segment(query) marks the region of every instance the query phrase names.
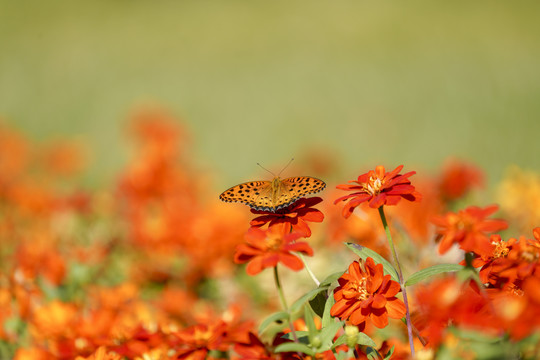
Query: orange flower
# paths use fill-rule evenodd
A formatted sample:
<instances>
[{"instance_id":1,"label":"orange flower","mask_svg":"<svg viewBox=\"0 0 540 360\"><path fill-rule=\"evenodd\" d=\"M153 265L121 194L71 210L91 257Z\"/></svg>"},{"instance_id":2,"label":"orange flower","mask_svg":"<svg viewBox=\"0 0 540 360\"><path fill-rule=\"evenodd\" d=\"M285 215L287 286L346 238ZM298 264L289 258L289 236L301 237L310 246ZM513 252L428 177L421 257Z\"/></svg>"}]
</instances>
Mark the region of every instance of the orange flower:
<instances>
[{"instance_id":1,"label":"orange flower","mask_svg":"<svg viewBox=\"0 0 540 360\"><path fill-rule=\"evenodd\" d=\"M482 187L484 183L484 177L482 171L472 164L467 163L463 161L455 159L450 159L445 165L442 172L439 186L441 194L446 200L456 200L464 195L474 186Z\"/></svg>"},{"instance_id":2,"label":"orange flower","mask_svg":"<svg viewBox=\"0 0 540 360\"><path fill-rule=\"evenodd\" d=\"M418 312L415 323L421 333L429 342L430 347L436 348L444 339L448 327L452 325L458 327L472 329L481 329L483 333L487 334L491 333L495 334L500 331L500 326L494 314L488 298L479 291L475 282L462 283L453 276L449 276L434 281L425 285L419 285L415 293Z\"/></svg>"},{"instance_id":3,"label":"orange flower","mask_svg":"<svg viewBox=\"0 0 540 360\"><path fill-rule=\"evenodd\" d=\"M77 356L74 360L122 360L121 356L111 351L107 351L106 347L100 346L94 353L88 357Z\"/></svg>"},{"instance_id":4,"label":"orange flower","mask_svg":"<svg viewBox=\"0 0 540 360\"><path fill-rule=\"evenodd\" d=\"M461 249L474 252L479 255L491 255L492 247L487 234L505 230L508 226L506 221L498 219L486 219L498 210L498 205L491 205L483 209L475 206L471 206L456 213L450 212L442 216L436 216L431 221L438 227L437 232L440 238L439 251L440 254L447 252L453 243L458 243Z\"/></svg>"},{"instance_id":5,"label":"orange flower","mask_svg":"<svg viewBox=\"0 0 540 360\"><path fill-rule=\"evenodd\" d=\"M348 320L354 325L358 325L361 330L365 329L366 321L371 321L377 328L385 328L388 324L388 317L396 319L399 319L405 316L406 310L404 303L395 296L401 291L400 284L390 279L390 275L384 275L382 264L375 264L372 258L367 258L362 267L357 260L350 264L348 272L338 279L339 285L334 291L334 297L336 302L331 310L331 315L336 316L344 320Z\"/></svg>"},{"instance_id":6,"label":"orange flower","mask_svg":"<svg viewBox=\"0 0 540 360\"><path fill-rule=\"evenodd\" d=\"M496 259L493 262L485 264L480 273L482 280L489 282L492 286L497 288L516 289L521 290L523 281L530 277L535 277L540 278L540 228L536 228L532 231L536 239L532 240L521 236L518 242L516 239L510 239L508 243L508 249L505 250L505 255Z\"/></svg>"},{"instance_id":7,"label":"orange flower","mask_svg":"<svg viewBox=\"0 0 540 360\"><path fill-rule=\"evenodd\" d=\"M246 270L249 275L256 275L265 268L272 267L276 267L279 262L293 270L298 271L303 268L303 262L291 252L298 252L309 256L313 256L313 251L309 245L305 242L295 242L297 239L302 237L302 234L294 232L291 233L286 225L281 224L270 227L266 230L252 227L248 231L246 235L246 243L239 245L236 250L234 261L239 264L249 262L247 266Z\"/></svg>"},{"instance_id":8,"label":"orange flower","mask_svg":"<svg viewBox=\"0 0 540 360\"><path fill-rule=\"evenodd\" d=\"M322 198L318 197L313 197L311 198L302 198L295 202L291 206L275 211L277 212L261 211L252 209L251 213L261 215L253 219L249 224L253 227L263 227L267 222L269 227L270 227L276 224L286 224L291 231L300 233L305 237L311 236L311 231L307 223L308 221L313 222L322 222L324 216L322 212L312 207L322 201Z\"/></svg>"},{"instance_id":9,"label":"orange flower","mask_svg":"<svg viewBox=\"0 0 540 360\"><path fill-rule=\"evenodd\" d=\"M246 343L236 343L234 346L234 350L237 355L232 357L233 360L266 360L277 359L280 357L272 354L261 341L257 336L252 333L249 333L249 341Z\"/></svg>"},{"instance_id":10,"label":"orange flower","mask_svg":"<svg viewBox=\"0 0 540 360\"><path fill-rule=\"evenodd\" d=\"M497 287L499 282L498 271L499 271L501 262L504 262L509 253L518 239L512 238L507 241L502 240L500 235L495 234L490 236L490 243L492 247L492 252L486 256L487 255L478 255L472 262L472 267L481 267L479 274L481 280L483 284L489 283ZM462 263L464 266L464 261Z\"/></svg>"},{"instance_id":11,"label":"orange flower","mask_svg":"<svg viewBox=\"0 0 540 360\"><path fill-rule=\"evenodd\" d=\"M385 172L384 166L377 166L375 170L370 170L368 173L360 175L357 180L349 181L358 185L338 185L336 188L347 191L353 191L353 193L339 198L333 202L336 204L341 201L348 201L345 205L343 211L343 216L347 218L351 215L355 208L362 203L368 201L371 208L378 208L384 205L396 205L402 198L411 201L420 201L421 197L420 193L416 192L414 187L407 178L417 173L413 171L402 175L398 173L403 169L403 164L390 172Z\"/></svg>"}]
</instances>

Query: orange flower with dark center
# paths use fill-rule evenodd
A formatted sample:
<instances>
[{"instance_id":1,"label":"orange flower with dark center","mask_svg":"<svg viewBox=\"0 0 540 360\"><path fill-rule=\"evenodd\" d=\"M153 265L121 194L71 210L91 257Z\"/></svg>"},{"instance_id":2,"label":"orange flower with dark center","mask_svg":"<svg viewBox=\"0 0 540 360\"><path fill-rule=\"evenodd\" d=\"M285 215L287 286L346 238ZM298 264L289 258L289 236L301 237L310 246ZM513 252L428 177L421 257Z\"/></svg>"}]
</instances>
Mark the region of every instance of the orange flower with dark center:
<instances>
[{"instance_id":1,"label":"orange flower with dark center","mask_svg":"<svg viewBox=\"0 0 540 360\"><path fill-rule=\"evenodd\" d=\"M351 183L356 183L356 185L338 185L337 188L341 190L350 191L354 193L338 198L334 203L336 204L341 201L346 201L343 211L343 215L346 219L351 215L355 208L364 202L368 202L371 208L378 208L384 205L396 205L402 198L411 201L420 201L421 197L420 193L416 192L414 187L408 178L417 172L412 171L402 175L398 173L403 169L403 164L390 172L386 172L384 166L377 166L375 170L370 170L368 173L360 175L357 180L348 181Z\"/></svg>"},{"instance_id":2,"label":"orange flower with dark center","mask_svg":"<svg viewBox=\"0 0 540 360\"><path fill-rule=\"evenodd\" d=\"M373 258L369 258L361 265L357 260L350 264L348 272L338 279L339 285L334 291L334 297L336 301L331 310L331 315L341 319L350 321L353 325L359 326L360 330L364 329L367 321L372 322L377 328L385 328L388 324L388 317L396 319L399 319L405 316L406 310L404 303L395 296L401 291L400 284L390 279L390 275L384 275L382 264L375 264Z\"/></svg>"},{"instance_id":3,"label":"orange flower with dark center","mask_svg":"<svg viewBox=\"0 0 540 360\"><path fill-rule=\"evenodd\" d=\"M293 270L298 271L303 268L302 260L292 253L297 252L309 256L313 256L313 251L309 245L305 242L294 242L298 239L302 237L302 234L294 232L289 232L289 227L283 224L277 224L265 230L253 227L249 229L246 235L246 243L239 245L236 250L234 261L239 264L248 262L246 270L249 275L256 275L265 268L274 267L281 263Z\"/></svg>"},{"instance_id":4,"label":"orange flower with dark center","mask_svg":"<svg viewBox=\"0 0 540 360\"><path fill-rule=\"evenodd\" d=\"M311 231L307 223L308 222L322 222L324 216L322 212L317 209L313 208L313 206L323 201L321 197L313 197L311 198L302 198L286 208L278 210L274 212L267 211L251 210L252 214L262 215L253 219L250 223L251 226L256 227L263 227L267 222L269 227L278 224L284 224L288 226L291 231L300 233L304 236L307 237L311 236Z\"/></svg>"},{"instance_id":5,"label":"orange flower with dark center","mask_svg":"<svg viewBox=\"0 0 540 360\"><path fill-rule=\"evenodd\" d=\"M456 213L450 212L442 216L436 216L431 221L438 227L436 231L440 239L439 250L440 255L447 252L454 243L458 243L460 248L467 252L471 251L481 256L490 256L493 249L487 234L506 229L508 226L506 221L498 219L486 219L498 210L498 205L492 205L484 208L473 206L467 208Z\"/></svg>"}]
</instances>

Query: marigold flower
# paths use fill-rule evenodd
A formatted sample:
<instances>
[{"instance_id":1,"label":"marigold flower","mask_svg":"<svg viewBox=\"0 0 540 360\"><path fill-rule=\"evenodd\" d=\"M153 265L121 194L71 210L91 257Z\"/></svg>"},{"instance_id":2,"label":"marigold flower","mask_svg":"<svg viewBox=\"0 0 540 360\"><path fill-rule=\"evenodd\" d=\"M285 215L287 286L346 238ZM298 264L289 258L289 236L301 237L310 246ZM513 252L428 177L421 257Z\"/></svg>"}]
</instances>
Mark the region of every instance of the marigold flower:
<instances>
[{"instance_id":1,"label":"marigold flower","mask_svg":"<svg viewBox=\"0 0 540 360\"><path fill-rule=\"evenodd\" d=\"M372 258L369 258L361 265L357 260L350 264L348 271L338 279L339 285L334 291L334 297L336 301L331 310L331 315L336 316L344 320L348 320L354 325L358 325L361 330L365 329L366 322L369 321L379 328L385 328L388 324L388 317L396 319L399 319L405 316L406 310L404 303L395 296L401 291L400 284L390 279L390 275L384 275L382 264L376 264Z\"/></svg>"},{"instance_id":2,"label":"marigold flower","mask_svg":"<svg viewBox=\"0 0 540 360\"><path fill-rule=\"evenodd\" d=\"M265 230L253 227L249 229L246 235L246 243L239 245L236 250L234 261L239 264L248 262L246 270L249 275L256 275L265 268L274 267L280 262L291 269L297 271L303 268L303 262L295 255L291 252L298 252L308 256L313 256L313 251L309 245L305 242L296 242L294 241L302 237L302 234L295 232L291 233L286 225L280 224L271 227Z\"/></svg>"},{"instance_id":3,"label":"marigold flower","mask_svg":"<svg viewBox=\"0 0 540 360\"><path fill-rule=\"evenodd\" d=\"M291 231L300 233L305 237L311 236L311 231L307 223L308 222L322 222L324 216L322 212L317 209L313 208L313 206L323 201L321 197L313 197L311 198L302 198L295 202L291 206L275 211L277 212L262 211L251 209L252 214L262 215L253 219L250 223L251 226L256 227L263 227L267 222L269 227L270 227L276 224L286 224Z\"/></svg>"},{"instance_id":4,"label":"marigold flower","mask_svg":"<svg viewBox=\"0 0 540 360\"><path fill-rule=\"evenodd\" d=\"M432 219L433 223L438 226L436 231L440 238L439 251L440 254L445 254L454 243L458 243L461 249L474 252L480 255L491 255L492 247L489 240L488 234L500 231L506 229L508 226L506 221L498 219L486 219L498 210L498 205L492 205L484 208L473 206L467 208L456 213L450 212L442 216L437 216Z\"/></svg>"},{"instance_id":5,"label":"marigold flower","mask_svg":"<svg viewBox=\"0 0 540 360\"><path fill-rule=\"evenodd\" d=\"M336 188L347 191L353 191L353 193L339 198L333 202L336 204L341 201L348 201L343 208L343 216L347 218L351 215L355 208L364 202L368 202L371 208L378 208L384 205L396 205L402 198L411 201L420 201L422 195L414 190L416 189L407 178L417 173L413 171L402 175L398 173L403 169L403 164L390 172L386 172L384 166L377 166L375 170L370 170L368 173L360 175L357 180L348 181L358 185L338 185Z\"/></svg>"}]
</instances>

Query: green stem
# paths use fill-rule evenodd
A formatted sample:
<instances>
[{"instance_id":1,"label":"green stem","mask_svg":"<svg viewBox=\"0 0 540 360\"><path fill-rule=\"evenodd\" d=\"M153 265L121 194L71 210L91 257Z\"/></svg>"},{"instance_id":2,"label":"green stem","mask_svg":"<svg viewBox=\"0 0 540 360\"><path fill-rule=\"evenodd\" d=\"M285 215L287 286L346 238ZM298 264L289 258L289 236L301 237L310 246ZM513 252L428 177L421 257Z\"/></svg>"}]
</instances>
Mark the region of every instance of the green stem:
<instances>
[{"instance_id":1,"label":"green stem","mask_svg":"<svg viewBox=\"0 0 540 360\"><path fill-rule=\"evenodd\" d=\"M287 312L289 311L283 291L280 282L277 268L277 264L274 268L274 278L277 290L280 297L281 302L283 309Z\"/></svg>"},{"instance_id":2,"label":"green stem","mask_svg":"<svg viewBox=\"0 0 540 360\"><path fill-rule=\"evenodd\" d=\"M299 256L303 263L306 270L310 276L312 280L313 280L317 287L320 285L320 281L319 281L311 270L306 261L305 258L302 253L298 253L297 255Z\"/></svg>"},{"instance_id":3,"label":"green stem","mask_svg":"<svg viewBox=\"0 0 540 360\"><path fill-rule=\"evenodd\" d=\"M274 278L276 286L284 311L288 313L288 317L289 327L291 331L291 333L295 342L298 342L294 327L289 310L280 281L277 267L277 263L274 269Z\"/></svg>"},{"instance_id":4,"label":"green stem","mask_svg":"<svg viewBox=\"0 0 540 360\"><path fill-rule=\"evenodd\" d=\"M390 245L391 250L398 273L399 278L399 282L402 290L404 302L406 309L406 314L407 326L409 342L411 350L411 356L414 357L415 353L413 338L412 329L412 325L411 321L407 295L401 268L395 247L386 218L384 211L383 206L378 208L382 223L385 230L388 241Z\"/></svg>"}]
</instances>

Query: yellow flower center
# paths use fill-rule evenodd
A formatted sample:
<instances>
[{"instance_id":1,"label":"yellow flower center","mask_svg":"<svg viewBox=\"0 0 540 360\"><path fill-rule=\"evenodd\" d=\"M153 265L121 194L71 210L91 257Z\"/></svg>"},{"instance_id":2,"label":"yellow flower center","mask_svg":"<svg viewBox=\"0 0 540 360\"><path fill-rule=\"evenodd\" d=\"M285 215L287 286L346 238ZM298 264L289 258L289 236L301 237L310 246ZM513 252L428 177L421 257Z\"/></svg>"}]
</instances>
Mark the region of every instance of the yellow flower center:
<instances>
[{"instance_id":1,"label":"yellow flower center","mask_svg":"<svg viewBox=\"0 0 540 360\"><path fill-rule=\"evenodd\" d=\"M211 338L212 334L213 333L209 330L211 329L205 329L207 330L203 331L200 329L195 329L193 337L196 343L205 343Z\"/></svg>"},{"instance_id":2,"label":"yellow flower center","mask_svg":"<svg viewBox=\"0 0 540 360\"><path fill-rule=\"evenodd\" d=\"M266 244L268 248L269 249L274 250L278 250L281 246L283 240L282 239L280 236L269 236L266 240Z\"/></svg>"},{"instance_id":3,"label":"yellow flower center","mask_svg":"<svg viewBox=\"0 0 540 360\"><path fill-rule=\"evenodd\" d=\"M364 276L360 281L350 281L346 286L344 290L344 294L346 298L355 298L361 301L366 300L370 295L366 288L367 284L367 280Z\"/></svg>"},{"instance_id":4,"label":"yellow flower center","mask_svg":"<svg viewBox=\"0 0 540 360\"><path fill-rule=\"evenodd\" d=\"M376 195L380 193L381 189L383 188L384 182L380 178L371 176L368 183L364 183L363 186L363 190L368 193L372 195Z\"/></svg>"},{"instance_id":5,"label":"yellow flower center","mask_svg":"<svg viewBox=\"0 0 540 360\"><path fill-rule=\"evenodd\" d=\"M492 243L495 247L494 252L493 250L492 259L496 259L508 256L509 249L506 242L504 241L493 241Z\"/></svg>"}]
</instances>

